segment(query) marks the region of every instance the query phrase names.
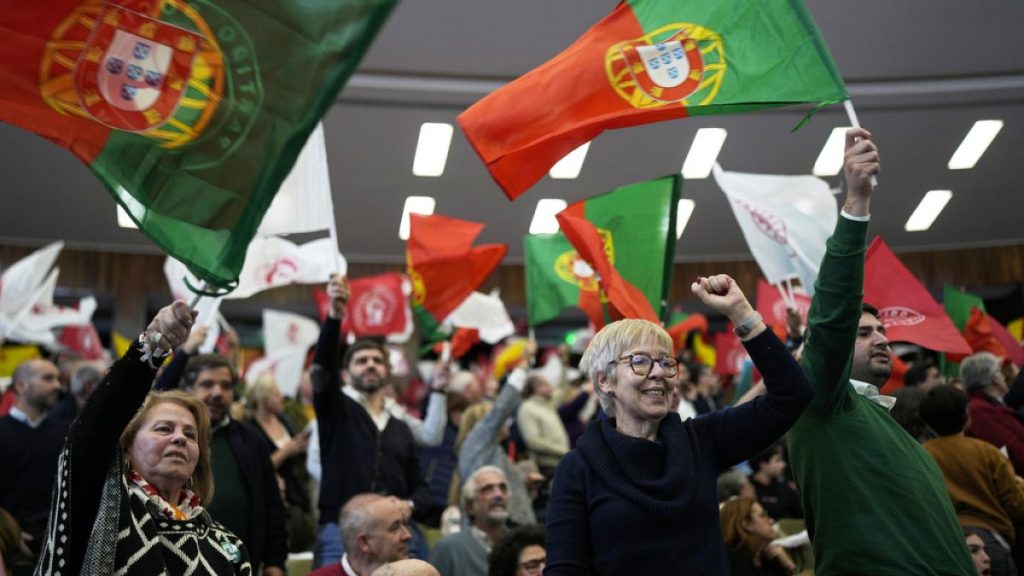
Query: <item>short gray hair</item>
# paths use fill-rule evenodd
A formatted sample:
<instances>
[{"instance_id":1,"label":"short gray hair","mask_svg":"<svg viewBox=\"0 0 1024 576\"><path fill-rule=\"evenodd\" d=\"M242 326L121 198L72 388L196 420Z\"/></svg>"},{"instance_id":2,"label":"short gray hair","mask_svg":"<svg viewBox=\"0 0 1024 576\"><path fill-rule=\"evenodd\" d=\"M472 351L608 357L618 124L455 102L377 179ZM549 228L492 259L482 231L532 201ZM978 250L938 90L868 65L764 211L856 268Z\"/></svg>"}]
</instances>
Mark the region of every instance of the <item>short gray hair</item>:
<instances>
[{"instance_id":1,"label":"short gray hair","mask_svg":"<svg viewBox=\"0 0 1024 576\"><path fill-rule=\"evenodd\" d=\"M461 492L463 503L474 499L476 495L476 491L475 482L476 478L485 473L497 473L507 481L507 476L501 468L491 465L486 465L478 468L471 474L463 484Z\"/></svg>"},{"instance_id":2,"label":"short gray hair","mask_svg":"<svg viewBox=\"0 0 1024 576\"><path fill-rule=\"evenodd\" d=\"M637 344L653 343L663 347L671 352L673 348L672 339L662 326L646 320L638 319L625 319L609 323L595 335L584 352L579 367L592 381L601 406L609 417L614 417L614 401L598 386L598 375L603 374L610 382L615 383L615 370L611 363L624 352Z\"/></svg>"},{"instance_id":3,"label":"short gray hair","mask_svg":"<svg viewBox=\"0 0 1024 576\"><path fill-rule=\"evenodd\" d=\"M103 373L98 366L92 363L85 363L78 366L73 373L70 382L69 390L71 394L77 396L83 393L87 385L92 384L97 384L103 379Z\"/></svg>"},{"instance_id":4,"label":"short gray hair","mask_svg":"<svg viewBox=\"0 0 1024 576\"><path fill-rule=\"evenodd\" d=\"M993 376L1001 369L1001 359L990 352L980 352L967 358L961 363L959 375L962 382L968 392L982 390L992 384Z\"/></svg>"},{"instance_id":5,"label":"short gray hair","mask_svg":"<svg viewBox=\"0 0 1024 576\"><path fill-rule=\"evenodd\" d=\"M370 506L380 501L391 497L373 493L356 494L346 502L341 511L339 521L339 528L345 549L349 551L356 551L359 534L365 534L371 527L375 519L370 513Z\"/></svg>"}]
</instances>

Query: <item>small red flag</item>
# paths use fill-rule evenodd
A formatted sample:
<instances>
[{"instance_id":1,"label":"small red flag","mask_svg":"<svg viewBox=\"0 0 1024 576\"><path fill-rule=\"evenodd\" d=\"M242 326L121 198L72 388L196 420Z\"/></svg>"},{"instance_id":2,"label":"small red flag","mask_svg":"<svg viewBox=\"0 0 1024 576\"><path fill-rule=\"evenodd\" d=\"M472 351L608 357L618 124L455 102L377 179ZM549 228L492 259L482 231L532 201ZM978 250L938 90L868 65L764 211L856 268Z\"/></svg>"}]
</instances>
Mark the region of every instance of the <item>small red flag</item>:
<instances>
[{"instance_id":1,"label":"small red flag","mask_svg":"<svg viewBox=\"0 0 1024 576\"><path fill-rule=\"evenodd\" d=\"M966 354L970 354L970 347L945 312L925 288L895 256L880 238L876 237L868 247L865 266L864 301L878 308L881 322L886 326L888 340L910 342L932 350Z\"/></svg>"}]
</instances>

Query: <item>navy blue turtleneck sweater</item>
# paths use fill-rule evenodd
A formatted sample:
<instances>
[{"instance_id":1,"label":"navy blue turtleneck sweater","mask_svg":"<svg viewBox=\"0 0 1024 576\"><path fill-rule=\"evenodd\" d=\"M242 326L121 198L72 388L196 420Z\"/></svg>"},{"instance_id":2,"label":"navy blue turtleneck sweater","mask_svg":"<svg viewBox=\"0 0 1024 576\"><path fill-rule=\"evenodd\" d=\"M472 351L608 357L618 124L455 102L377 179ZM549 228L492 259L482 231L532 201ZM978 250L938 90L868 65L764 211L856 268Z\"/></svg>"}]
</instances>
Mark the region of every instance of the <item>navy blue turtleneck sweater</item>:
<instances>
[{"instance_id":1,"label":"navy blue turtleneck sweater","mask_svg":"<svg viewBox=\"0 0 1024 576\"><path fill-rule=\"evenodd\" d=\"M728 555L721 536L716 490L717 472L746 459L776 441L794 423L813 396L805 374L770 329L744 344L765 380L768 394L751 402L683 422L672 412L660 422L656 442L617 433L614 418L593 422L573 450L562 459L555 476L547 523L547 566L544 575L619 575L638 574L722 576L729 573Z\"/></svg>"}]
</instances>

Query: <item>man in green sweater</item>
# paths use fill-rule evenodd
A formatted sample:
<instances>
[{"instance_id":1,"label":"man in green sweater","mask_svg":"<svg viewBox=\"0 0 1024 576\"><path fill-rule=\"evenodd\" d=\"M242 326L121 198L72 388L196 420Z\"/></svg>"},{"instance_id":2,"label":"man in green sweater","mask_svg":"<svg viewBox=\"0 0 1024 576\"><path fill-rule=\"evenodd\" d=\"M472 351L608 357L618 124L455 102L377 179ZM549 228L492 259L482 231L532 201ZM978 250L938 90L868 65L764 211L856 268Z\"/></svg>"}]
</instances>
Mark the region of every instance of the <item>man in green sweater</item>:
<instances>
[{"instance_id":1,"label":"man in green sweater","mask_svg":"<svg viewBox=\"0 0 1024 576\"><path fill-rule=\"evenodd\" d=\"M879 172L879 154L867 131L855 128L848 131L844 166L847 197L821 266L809 315L803 362L814 389L815 399L789 433L792 467L801 493L807 526L814 547L815 571L819 576L850 575L969 575L975 572L940 472L932 458L889 415L893 399L877 394L891 372L891 353L883 325L872 312L862 312L864 264L873 176Z\"/></svg>"}]
</instances>

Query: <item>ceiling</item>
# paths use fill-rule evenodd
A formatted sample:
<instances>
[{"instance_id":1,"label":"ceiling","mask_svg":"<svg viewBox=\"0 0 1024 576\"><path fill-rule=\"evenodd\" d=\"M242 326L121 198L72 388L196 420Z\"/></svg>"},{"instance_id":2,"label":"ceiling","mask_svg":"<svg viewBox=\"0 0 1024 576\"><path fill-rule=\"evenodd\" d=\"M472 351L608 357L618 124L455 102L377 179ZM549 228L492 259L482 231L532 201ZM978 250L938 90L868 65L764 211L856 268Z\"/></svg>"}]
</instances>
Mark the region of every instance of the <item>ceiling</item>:
<instances>
[{"instance_id":1,"label":"ceiling","mask_svg":"<svg viewBox=\"0 0 1024 576\"><path fill-rule=\"evenodd\" d=\"M522 261L522 240L539 198L561 198L571 202L625 184L679 171L696 129L714 125L729 130L719 162L729 170L786 174L808 174L832 127L848 123L841 106L822 111L806 127L792 133L806 107L676 121L605 133L593 142L578 180L542 180L514 203L506 199L458 130L442 178L418 178L410 171L420 123L449 121L482 96L554 56L616 5L613 0L406 0L398 7L324 122L341 251L353 262L401 262L405 245L396 235L406 195L436 196L438 213L488 223L479 241L509 243L508 263ZM873 211L873 228L896 251L1024 243L1024 228L1017 199L1024 190L1024 56L1024 3L1001 0L861 0L857 2L807 1L843 75L863 125L873 131L884 161ZM69 247L134 252L158 251L140 232L117 227L113 202L90 172L67 152L31 134L0 123L0 243L32 245L63 238ZM746 259L750 256L728 205L712 179L687 181L683 195L696 201L696 211L676 250L682 261ZM950 171L945 165L975 119L1003 119L1004 128L974 170ZM953 190L953 199L929 231L907 234L902 226L926 191L937 188Z\"/></svg>"}]
</instances>

